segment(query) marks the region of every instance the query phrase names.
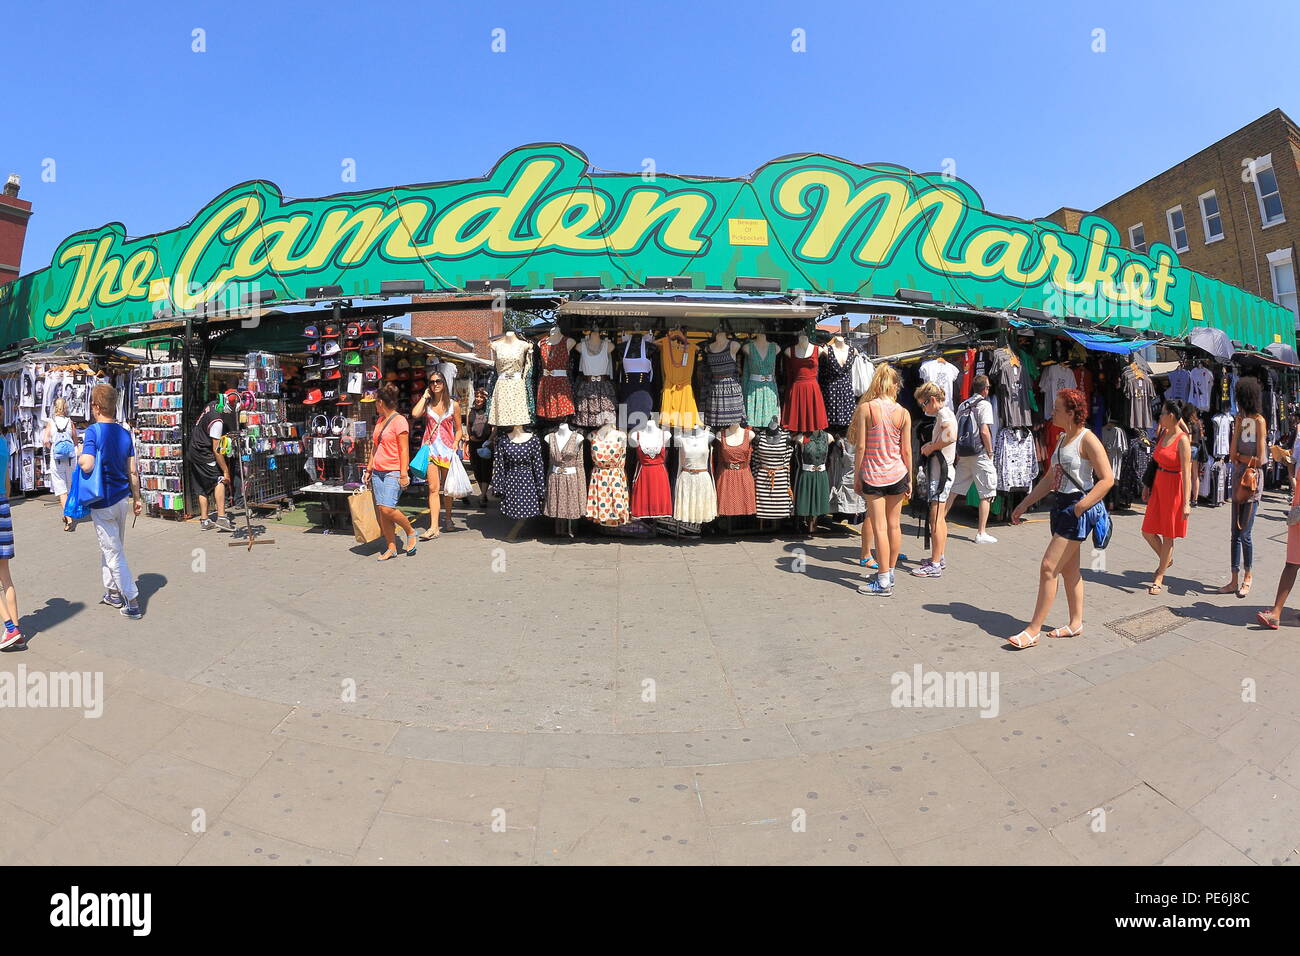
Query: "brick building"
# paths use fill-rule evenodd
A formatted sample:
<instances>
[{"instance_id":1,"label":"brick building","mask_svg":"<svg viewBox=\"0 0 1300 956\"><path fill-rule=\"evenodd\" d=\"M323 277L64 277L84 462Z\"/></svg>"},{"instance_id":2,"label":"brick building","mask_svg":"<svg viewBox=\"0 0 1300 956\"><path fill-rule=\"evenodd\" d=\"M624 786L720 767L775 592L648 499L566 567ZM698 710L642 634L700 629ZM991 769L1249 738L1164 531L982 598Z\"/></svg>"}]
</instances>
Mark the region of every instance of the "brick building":
<instances>
[{"instance_id":1,"label":"brick building","mask_svg":"<svg viewBox=\"0 0 1300 956\"><path fill-rule=\"evenodd\" d=\"M31 213L31 202L19 198L20 182L18 175L10 175L0 195L0 286L19 277L26 230Z\"/></svg>"},{"instance_id":2,"label":"brick building","mask_svg":"<svg viewBox=\"0 0 1300 956\"><path fill-rule=\"evenodd\" d=\"M1300 240L1300 131L1288 115L1278 108L1094 210L1116 226L1128 247L1144 253L1157 241L1176 250L1181 264L1288 307L1296 314L1300 328L1300 305L1297 301L1297 244ZM1064 206L1045 218L1076 232L1084 211Z\"/></svg>"},{"instance_id":3,"label":"brick building","mask_svg":"<svg viewBox=\"0 0 1300 956\"><path fill-rule=\"evenodd\" d=\"M412 297L411 334L417 338L450 339L441 344L459 351L463 346L456 339L471 346L474 354L486 358L491 358L488 342L503 333L503 313L492 309L492 297L488 295L480 297L456 297L428 295ZM452 301L453 297L459 306L454 309L415 311L420 303Z\"/></svg>"}]
</instances>

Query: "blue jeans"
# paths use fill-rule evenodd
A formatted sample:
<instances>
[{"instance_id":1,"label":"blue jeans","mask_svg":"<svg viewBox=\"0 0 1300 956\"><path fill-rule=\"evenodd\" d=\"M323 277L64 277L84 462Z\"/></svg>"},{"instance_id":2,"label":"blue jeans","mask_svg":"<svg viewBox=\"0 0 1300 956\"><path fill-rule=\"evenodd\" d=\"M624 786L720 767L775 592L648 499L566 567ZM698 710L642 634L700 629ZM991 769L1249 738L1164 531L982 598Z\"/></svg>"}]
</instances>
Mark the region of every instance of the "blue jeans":
<instances>
[{"instance_id":1,"label":"blue jeans","mask_svg":"<svg viewBox=\"0 0 1300 956\"><path fill-rule=\"evenodd\" d=\"M401 495L400 474L396 471L371 471L371 486L376 506L395 508Z\"/></svg>"},{"instance_id":2,"label":"blue jeans","mask_svg":"<svg viewBox=\"0 0 1300 956\"><path fill-rule=\"evenodd\" d=\"M1253 564L1252 528L1259 502L1249 501L1240 504L1234 501L1231 506L1231 568L1234 575L1242 569L1244 558L1244 567L1247 572L1251 571Z\"/></svg>"}]
</instances>

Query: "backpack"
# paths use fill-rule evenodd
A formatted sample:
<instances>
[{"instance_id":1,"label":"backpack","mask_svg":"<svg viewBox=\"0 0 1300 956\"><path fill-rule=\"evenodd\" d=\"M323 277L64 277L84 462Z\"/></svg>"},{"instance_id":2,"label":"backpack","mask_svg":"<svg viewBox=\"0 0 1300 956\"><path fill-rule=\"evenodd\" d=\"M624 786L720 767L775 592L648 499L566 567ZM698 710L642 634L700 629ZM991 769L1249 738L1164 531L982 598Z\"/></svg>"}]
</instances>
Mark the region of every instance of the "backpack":
<instances>
[{"instance_id":1,"label":"backpack","mask_svg":"<svg viewBox=\"0 0 1300 956\"><path fill-rule=\"evenodd\" d=\"M55 434L64 436L53 443L51 451L54 459L59 460L71 460L75 453L75 446L69 436L68 430L71 426L70 420L67 426L56 430ZM53 423L57 426L57 422Z\"/></svg>"},{"instance_id":2,"label":"backpack","mask_svg":"<svg viewBox=\"0 0 1300 956\"><path fill-rule=\"evenodd\" d=\"M983 453L984 449L980 426L976 418L975 412L981 402L988 401L982 397L976 400L964 403L958 412L956 451L957 457L972 457Z\"/></svg>"}]
</instances>

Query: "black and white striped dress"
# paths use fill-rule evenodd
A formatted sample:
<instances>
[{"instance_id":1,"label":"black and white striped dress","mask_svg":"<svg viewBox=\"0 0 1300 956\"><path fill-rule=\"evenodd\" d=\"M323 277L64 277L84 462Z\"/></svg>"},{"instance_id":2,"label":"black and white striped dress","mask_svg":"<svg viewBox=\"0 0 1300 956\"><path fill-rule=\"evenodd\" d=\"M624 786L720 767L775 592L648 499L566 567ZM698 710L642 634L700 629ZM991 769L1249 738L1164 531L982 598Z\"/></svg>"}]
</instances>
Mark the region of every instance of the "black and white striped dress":
<instances>
[{"instance_id":1,"label":"black and white striped dress","mask_svg":"<svg viewBox=\"0 0 1300 956\"><path fill-rule=\"evenodd\" d=\"M790 481L790 463L793 446L791 436L786 430L763 431L754 439L752 461L755 483L758 518L777 519L788 517L793 513L793 498Z\"/></svg>"}]
</instances>

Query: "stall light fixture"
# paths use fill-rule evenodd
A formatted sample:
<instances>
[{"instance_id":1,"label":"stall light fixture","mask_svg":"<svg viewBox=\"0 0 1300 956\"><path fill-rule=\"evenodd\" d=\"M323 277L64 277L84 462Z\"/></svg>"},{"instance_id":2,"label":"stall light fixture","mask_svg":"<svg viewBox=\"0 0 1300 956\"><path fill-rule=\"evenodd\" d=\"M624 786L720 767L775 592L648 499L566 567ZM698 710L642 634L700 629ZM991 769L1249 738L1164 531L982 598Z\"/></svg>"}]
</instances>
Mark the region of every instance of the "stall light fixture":
<instances>
[{"instance_id":1,"label":"stall light fixture","mask_svg":"<svg viewBox=\"0 0 1300 956\"><path fill-rule=\"evenodd\" d=\"M509 279L503 278L496 278L494 279L485 279L467 280L465 284L465 290L475 292L488 292L496 290L503 290L508 291L512 288Z\"/></svg>"},{"instance_id":2,"label":"stall light fixture","mask_svg":"<svg viewBox=\"0 0 1300 956\"><path fill-rule=\"evenodd\" d=\"M704 291L722 291L722 287L719 285L707 285Z\"/></svg>"},{"instance_id":3,"label":"stall light fixture","mask_svg":"<svg viewBox=\"0 0 1300 956\"><path fill-rule=\"evenodd\" d=\"M57 340L59 339L70 338L72 334L71 330L64 330L54 333L53 338Z\"/></svg>"},{"instance_id":4,"label":"stall light fixture","mask_svg":"<svg viewBox=\"0 0 1300 956\"><path fill-rule=\"evenodd\" d=\"M905 302L926 303L932 303L935 301L932 293L920 290L906 289L898 289L895 294L895 298Z\"/></svg>"},{"instance_id":5,"label":"stall light fixture","mask_svg":"<svg viewBox=\"0 0 1300 956\"><path fill-rule=\"evenodd\" d=\"M693 289L693 278L689 276L648 276L645 281L646 288L653 289Z\"/></svg>"},{"instance_id":6,"label":"stall light fixture","mask_svg":"<svg viewBox=\"0 0 1300 956\"><path fill-rule=\"evenodd\" d=\"M325 285L323 286L310 286L306 288L306 297L309 299L324 299L342 296L343 290L341 285Z\"/></svg>"},{"instance_id":7,"label":"stall light fixture","mask_svg":"<svg viewBox=\"0 0 1300 956\"><path fill-rule=\"evenodd\" d=\"M38 340L33 337L26 337L17 342L17 347L21 349L38 345Z\"/></svg>"},{"instance_id":8,"label":"stall light fixture","mask_svg":"<svg viewBox=\"0 0 1300 956\"><path fill-rule=\"evenodd\" d=\"M780 292L782 287L781 279L766 277L736 277L735 286L738 291L765 292Z\"/></svg>"},{"instance_id":9,"label":"stall light fixture","mask_svg":"<svg viewBox=\"0 0 1300 956\"><path fill-rule=\"evenodd\" d=\"M268 290L256 290L251 292L247 292L242 295L242 303L247 304L260 303L275 298L276 294L274 290L266 289Z\"/></svg>"},{"instance_id":10,"label":"stall light fixture","mask_svg":"<svg viewBox=\"0 0 1300 956\"><path fill-rule=\"evenodd\" d=\"M556 277L553 281L553 287L555 291L593 291L600 290L604 285L599 277L572 277L564 278Z\"/></svg>"},{"instance_id":11,"label":"stall light fixture","mask_svg":"<svg viewBox=\"0 0 1300 956\"><path fill-rule=\"evenodd\" d=\"M1048 323L1052 321L1052 317L1046 312L1042 310L1021 307L1016 309L1016 313L1018 317L1026 320L1042 322Z\"/></svg>"},{"instance_id":12,"label":"stall light fixture","mask_svg":"<svg viewBox=\"0 0 1300 956\"><path fill-rule=\"evenodd\" d=\"M95 328L93 322L85 322L75 326L75 333L78 335L84 335L89 334L95 331Z\"/></svg>"},{"instance_id":13,"label":"stall light fixture","mask_svg":"<svg viewBox=\"0 0 1300 956\"><path fill-rule=\"evenodd\" d=\"M406 295L425 292L425 284L423 280L387 280L380 283L380 294L385 295Z\"/></svg>"}]
</instances>

